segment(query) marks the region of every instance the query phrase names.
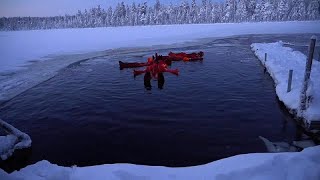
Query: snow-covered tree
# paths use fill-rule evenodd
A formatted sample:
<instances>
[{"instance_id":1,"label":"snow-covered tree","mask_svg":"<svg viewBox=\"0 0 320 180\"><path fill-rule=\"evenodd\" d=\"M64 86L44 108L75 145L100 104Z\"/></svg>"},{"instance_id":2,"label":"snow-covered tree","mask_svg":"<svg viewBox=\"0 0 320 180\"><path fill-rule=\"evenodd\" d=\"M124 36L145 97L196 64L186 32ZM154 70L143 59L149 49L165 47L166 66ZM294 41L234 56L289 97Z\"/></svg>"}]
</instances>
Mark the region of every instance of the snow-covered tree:
<instances>
[{"instance_id":1,"label":"snow-covered tree","mask_svg":"<svg viewBox=\"0 0 320 180\"><path fill-rule=\"evenodd\" d=\"M224 12L223 18L223 22L234 22L235 20L236 1L234 0L226 0Z\"/></svg>"},{"instance_id":2,"label":"snow-covered tree","mask_svg":"<svg viewBox=\"0 0 320 180\"><path fill-rule=\"evenodd\" d=\"M256 3L256 8L255 6L254 12L252 16L252 20L255 21L261 21L262 20L261 13L261 3L257 2L259 3Z\"/></svg>"},{"instance_id":3,"label":"snow-covered tree","mask_svg":"<svg viewBox=\"0 0 320 180\"><path fill-rule=\"evenodd\" d=\"M154 12L153 19L155 24L161 24L161 21L162 17L161 17L163 13L162 13L160 0L156 0L156 2L154 6Z\"/></svg>"},{"instance_id":4,"label":"snow-covered tree","mask_svg":"<svg viewBox=\"0 0 320 180\"><path fill-rule=\"evenodd\" d=\"M289 5L288 0L280 0L279 4L278 5L278 9L277 20L278 20L282 21L287 19L287 16L289 12Z\"/></svg>"},{"instance_id":5,"label":"snow-covered tree","mask_svg":"<svg viewBox=\"0 0 320 180\"><path fill-rule=\"evenodd\" d=\"M156 4L155 2L154 8L155 12L156 12L160 11L161 5L160 0L156 0Z\"/></svg>"},{"instance_id":6,"label":"snow-covered tree","mask_svg":"<svg viewBox=\"0 0 320 180\"><path fill-rule=\"evenodd\" d=\"M199 23L205 23L207 20L207 0L202 0L202 2L198 16L199 18Z\"/></svg>"},{"instance_id":7,"label":"snow-covered tree","mask_svg":"<svg viewBox=\"0 0 320 180\"><path fill-rule=\"evenodd\" d=\"M248 13L246 5L246 0L239 0L239 3L238 1L235 17L236 21L239 22L247 21L248 19Z\"/></svg>"},{"instance_id":8,"label":"snow-covered tree","mask_svg":"<svg viewBox=\"0 0 320 180\"><path fill-rule=\"evenodd\" d=\"M188 1L184 0L183 0L181 4L178 12L178 16L179 22L180 24L187 23L188 23L189 13L190 15L190 9Z\"/></svg>"},{"instance_id":9,"label":"snow-covered tree","mask_svg":"<svg viewBox=\"0 0 320 180\"><path fill-rule=\"evenodd\" d=\"M273 9L274 11L274 6L270 0L262 0L261 3L261 9L260 11L261 15L261 19L264 21L270 21L274 20L275 16L274 15Z\"/></svg>"},{"instance_id":10,"label":"snow-covered tree","mask_svg":"<svg viewBox=\"0 0 320 180\"><path fill-rule=\"evenodd\" d=\"M129 25L133 26L137 25L138 13L137 6L136 8L135 2L133 2L131 7L130 12L131 16L130 17L130 21Z\"/></svg>"},{"instance_id":11,"label":"snow-covered tree","mask_svg":"<svg viewBox=\"0 0 320 180\"><path fill-rule=\"evenodd\" d=\"M196 23L198 19L197 16L198 12L197 14L198 9L197 11L198 8L196 4L196 0L192 0L191 4L190 15L189 23Z\"/></svg>"},{"instance_id":12,"label":"snow-covered tree","mask_svg":"<svg viewBox=\"0 0 320 180\"><path fill-rule=\"evenodd\" d=\"M96 26L94 27L99 27L103 26L103 20L102 15L103 17L103 11L104 11L99 4L96 9L96 13L94 18L96 19Z\"/></svg>"},{"instance_id":13,"label":"snow-covered tree","mask_svg":"<svg viewBox=\"0 0 320 180\"><path fill-rule=\"evenodd\" d=\"M125 5L123 1L119 4L118 15L118 16L120 23L119 21L119 25L125 25L126 23L126 14L127 14Z\"/></svg>"},{"instance_id":14,"label":"snow-covered tree","mask_svg":"<svg viewBox=\"0 0 320 180\"><path fill-rule=\"evenodd\" d=\"M136 5L134 1L129 5L120 1L113 9L110 5L106 10L99 6L79 11L73 15L58 16L52 17L13 17L8 18L0 17L0 30L24 30L41 29L64 28L72 28L120 26L127 26L163 24L207 23L257 21L266 21L305 20L320 20L320 0L226 0L223 2L212 0L179 0L182 2L178 5L168 4L161 4L160 0L155 0L155 4L148 6L147 2Z\"/></svg>"},{"instance_id":15,"label":"snow-covered tree","mask_svg":"<svg viewBox=\"0 0 320 180\"><path fill-rule=\"evenodd\" d=\"M257 3L256 0L248 0L247 8L248 16L251 17L252 17L255 12L256 4Z\"/></svg>"},{"instance_id":16,"label":"snow-covered tree","mask_svg":"<svg viewBox=\"0 0 320 180\"><path fill-rule=\"evenodd\" d=\"M107 16L106 14L105 22L106 26L112 26L113 22L112 21L112 17L113 11L111 6L110 6L107 11Z\"/></svg>"},{"instance_id":17,"label":"snow-covered tree","mask_svg":"<svg viewBox=\"0 0 320 180\"><path fill-rule=\"evenodd\" d=\"M174 7L172 3L170 3L170 4L166 10L165 11L165 19L164 19L167 24L171 24L175 23L176 14L175 16L174 12L175 13Z\"/></svg>"},{"instance_id":18,"label":"snow-covered tree","mask_svg":"<svg viewBox=\"0 0 320 180\"><path fill-rule=\"evenodd\" d=\"M125 17L125 21L124 25L129 25L131 21L131 17L130 19L131 15L132 17L129 5L126 5L126 9L125 7L126 11Z\"/></svg>"},{"instance_id":19,"label":"snow-covered tree","mask_svg":"<svg viewBox=\"0 0 320 180\"><path fill-rule=\"evenodd\" d=\"M289 15L291 20L305 20L306 14L306 9L304 0L293 0L292 5L292 7L290 15Z\"/></svg>"},{"instance_id":20,"label":"snow-covered tree","mask_svg":"<svg viewBox=\"0 0 320 180\"><path fill-rule=\"evenodd\" d=\"M320 19L320 1L318 0L311 0L311 1L308 6L307 13L309 21L310 20L315 20Z\"/></svg>"},{"instance_id":21,"label":"snow-covered tree","mask_svg":"<svg viewBox=\"0 0 320 180\"><path fill-rule=\"evenodd\" d=\"M146 25L147 17L147 11L148 5L147 7L147 2L144 2L141 6L137 6L140 7L139 10L139 14L140 24L145 25Z\"/></svg>"},{"instance_id":22,"label":"snow-covered tree","mask_svg":"<svg viewBox=\"0 0 320 180\"><path fill-rule=\"evenodd\" d=\"M76 24L77 22L77 27L78 27L82 28L84 23L84 18L82 13L81 10L78 10L76 17L76 22L77 20ZM45 21L44 23L46 27L47 22Z\"/></svg>"},{"instance_id":23,"label":"snow-covered tree","mask_svg":"<svg viewBox=\"0 0 320 180\"><path fill-rule=\"evenodd\" d=\"M84 14L84 27L90 27L90 21L89 23L90 19L88 18L90 18L89 14L87 10L88 9L85 9Z\"/></svg>"},{"instance_id":24,"label":"snow-covered tree","mask_svg":"<svg viewBox=\"0 0 320 180\"><path fill-rule=\"evenodd\" d=\"M211 13L212 15L212 21L210 22L217 23L218 23L222 21L222 17L220 16L222 16L223 8L223 4L219 3L215 3L213 6Z\"/></svg>"}]
</instances>

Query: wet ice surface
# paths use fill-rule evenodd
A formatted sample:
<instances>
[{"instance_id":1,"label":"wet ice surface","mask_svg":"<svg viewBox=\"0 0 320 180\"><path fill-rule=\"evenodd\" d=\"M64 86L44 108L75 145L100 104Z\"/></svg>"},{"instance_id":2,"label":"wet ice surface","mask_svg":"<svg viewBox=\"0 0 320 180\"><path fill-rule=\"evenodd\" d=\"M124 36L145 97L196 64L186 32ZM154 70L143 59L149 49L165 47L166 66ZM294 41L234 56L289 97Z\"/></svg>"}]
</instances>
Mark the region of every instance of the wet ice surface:
<instances>
[{"instance_id":1,"label":"wet ice surface","mask_svg":"<svg viewBox=\"0 0 320 180\"><path fill-rule=\"evenodd\" d=\"M66 58L73 64L61 70L62 59L50 61L48 66L39 64L38 68L42 70L29 77L24 74L19 75L26 78L25 85L30 85L28 80L34 81L34 85L38 85L24 92L22 87L16 97L0 106L0 113L3 119L30 135L33 141L32 151L24 154L23 161L14 158L5 165L15 168L36 162L45 158L51 162L69 166L75 164L79 166L121 162L153 165L184 166L202 164L240 153L259 152L265 152L265 148L258 136L261 135L275 141L290 141L300 139L302 135L300 130L296 127L286 109L278 102L274 90L273 82L250 50L250 45L255 42L274 42L280 40L287 42L291 42L293 36L281 35L276 36L258 35L246 36L221 39L205 39L197 43L189 44L187 48L179 45L115 51L108 51L90 54L98 57L92 58L88 55L84 58L79 55L77 60L71 57ZM119 70L118 61L145 61L147 56L157 52L164 55L170 51L205 51L205 60L201 62L174 62L171 68L179 68L181 75L177 77L170 74L165 74L165 83L163 91L158 89L156 80L151 82L153 87L151 91L144 90L143 76L133 78L132 69ZM297 35L295 41L302 43L309 40L309 35ZM11 83L9 77L5 82L10 86L20 82L19 76L14 74L10 77L16 77L16 81ZM43 74L49 80L38 84ZM10 88L9 94L15 91ZM74 63L87 58L88 60Z\"/></svg>"}]
</instances>

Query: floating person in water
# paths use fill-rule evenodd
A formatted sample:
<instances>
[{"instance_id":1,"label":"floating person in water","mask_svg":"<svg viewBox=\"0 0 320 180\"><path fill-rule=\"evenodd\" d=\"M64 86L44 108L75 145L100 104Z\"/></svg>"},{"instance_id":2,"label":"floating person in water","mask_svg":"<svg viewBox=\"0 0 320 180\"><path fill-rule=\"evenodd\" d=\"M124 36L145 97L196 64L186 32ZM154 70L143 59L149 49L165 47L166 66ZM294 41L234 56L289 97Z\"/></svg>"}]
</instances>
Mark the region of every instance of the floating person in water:
<instances>
[{"instance_id":1,"label":"floating person in water","mask_svg":"<svg viewBox=\"0 0 320 180\"><path fill-rule=\"evenodd\" d=\"M178 69L172 70L167 68L167 64L163 60L161 56L158 56L156 53L154 60L155 61L144 70L134 70L134 76L136 76L145 73L144 80L144 84L146 88L146 89L150 90L151 88L151 79L159 80L158 81L158 88L161 89L163 88L164 82L164 77L163 73L166 72L168 72L177 75L179 74L179 70Z\"/></svg>"},{"instance_id":2,"label":"floating person in water","mask_svg":"<svg viewBox=\"0 0 320 180\"><path fill-rule=\"evenodd\" d=\"M167 68L167 64L163 61L159 59L162 57L156 57L154 62L150 65L144 70L135 70L133 71L134 75L135 76L149 72L151 75L153 79L158 79L158 74L161 73L168 72L177 75L179 74L179 70L177 69L174 70L170 69Z\"/></svg>"},{"instance_id":3,"label":"floating person in water","mask_svg":"<svg viewBox=\"0 0 320 180\"><path fill-rule=\"evenodd\" d=\"M149 90L151 89L151 79L159 80L158 81L158 87L159 89L163 89L164 81L165 81L163 73L165 72L169 72L176 75L180 74L178 69L172 70L167 68L167 64L166 63L163 59L162 56L158 56L157 52L152 58L153 62L144 70L134 70L134 76L136 76L145 73L144 80L144 84L146 89Z\"/></svg>"},{"instance_id":4,"label":"floating person in water","mask_svg":"<svg viewBox=\"0 0 320 180\"><path fill-rule=\"evenodd\" d=\"M201 61L203 60L204 52L200 51L200 52L187 53L183 52L177 53L170 52L167 56L157 55L159 54L155 53L155 56L149 57L148 59L148 62L125 62L119 61L119 65L120 69L121 70L125 68L133 68L138 67L149 66L151 61L149 61L149 60L156 61L162 60L163 61L168 65L170 66L172 63L172 61Z\"/></svg>"}]
</instances>

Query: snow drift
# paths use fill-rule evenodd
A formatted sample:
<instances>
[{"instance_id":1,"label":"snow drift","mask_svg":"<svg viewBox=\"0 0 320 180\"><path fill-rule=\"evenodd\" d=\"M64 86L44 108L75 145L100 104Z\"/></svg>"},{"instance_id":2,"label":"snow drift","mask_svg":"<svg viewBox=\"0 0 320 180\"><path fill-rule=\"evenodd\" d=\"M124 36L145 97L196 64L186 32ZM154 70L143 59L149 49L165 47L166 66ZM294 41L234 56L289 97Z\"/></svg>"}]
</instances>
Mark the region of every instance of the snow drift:
<instances>
[{"instance_id":1,"label":"snow drift","mask_svg":"<svg viewBox=\"0 0 320 180\"><path fill-rule=\"evenodd\" d=\"M142 180L146 179L151 180L178 179L185 180L189 179L234 180L242 179L251 180L311 180L320 180L320 146L305 148L302 152L290 153L269 153L251 154L239 155L203 165L191 167L172 168L156 166L148 166L128 164L115 164L84 167L62 167L52 164L47 161L42 161L18 171L8 174L0 169L0 179L9 179L13 180L17 179L32 180L61 179L78 180L97 179L120 180Z\"/></svg>"}]
</instances>

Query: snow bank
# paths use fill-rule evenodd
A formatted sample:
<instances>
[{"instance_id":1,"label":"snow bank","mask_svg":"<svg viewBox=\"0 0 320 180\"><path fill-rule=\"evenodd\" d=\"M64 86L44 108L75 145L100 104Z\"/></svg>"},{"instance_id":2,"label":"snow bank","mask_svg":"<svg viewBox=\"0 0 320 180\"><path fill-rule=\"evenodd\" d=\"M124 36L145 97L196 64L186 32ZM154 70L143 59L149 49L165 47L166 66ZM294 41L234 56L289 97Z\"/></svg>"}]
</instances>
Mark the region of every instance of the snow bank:
<instances>
[{"instance_id":1,"label":"snow bank","mask_svg":"<svg viewBox=\"0 0 320 180\"><path fill-rule=\"evenodd\" d=\"M14 151L14 150L19 149L27 148L31 146L31 138L26 134L15 128L11 125L7 123L0 119L0 127L4 128L4 130L10 134L6 136L0 136L0 156L2 160L6 160L7 158L11 156Z\"/></svg>"},{"instance_id":2,"label":"snow bank","mask_svg":"<svg viewBox=\"0 0 320 180\"><path fill-rule=\"evenodd\" d=\"M57 179L79 180L96 179L121 180L142 180L146 179L151 180L178 179L185 180L189 179L234 180L242 179L251 180L307 180L319 180L320 178L320 151L320 146L305 148L302 152L290 153L269 153L251 154L239 155L203 165L191 167L172 168L156 166L148 166L128 164L120 164L104 165L85 167L62 167L52 164L47 161L41 161L33 165L31 165L19 171L16 171L10 174L0 170L0 179L17 179L34 180Z\"/></svg>"},{"instance_id":3,"label":"snow bank","mask_svg":"<svg viewBox=\"0 0 320 180\"><path fill-rule=\"evenodd\" d=\"M251 48L270 74L274 80L276 87L276 92L279 98L292 112L305 119L307 124L310 124L311 121L320 121L320 83L319 79L320 75L320 63L314 60L312 69L311 74L310 85L307 94L311 99L309 106L305 112L301 113L299 111L300 99L300 95L303 83L306 61L307 57L302 53L298 51L293 51L293 49L288 47L284 47L282 41L274 43L255 43L251 45ZM288 78L289 70L293 70L292 89L288 94L287 91ZM265 63L265 53L267 53L267 60Z\"/></svg>"}]
</instances>

